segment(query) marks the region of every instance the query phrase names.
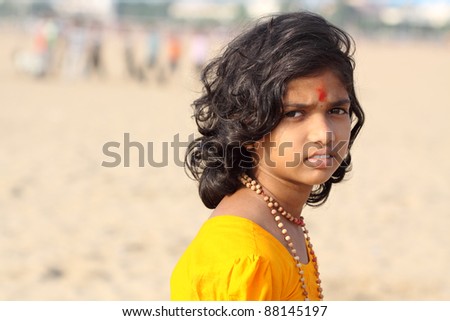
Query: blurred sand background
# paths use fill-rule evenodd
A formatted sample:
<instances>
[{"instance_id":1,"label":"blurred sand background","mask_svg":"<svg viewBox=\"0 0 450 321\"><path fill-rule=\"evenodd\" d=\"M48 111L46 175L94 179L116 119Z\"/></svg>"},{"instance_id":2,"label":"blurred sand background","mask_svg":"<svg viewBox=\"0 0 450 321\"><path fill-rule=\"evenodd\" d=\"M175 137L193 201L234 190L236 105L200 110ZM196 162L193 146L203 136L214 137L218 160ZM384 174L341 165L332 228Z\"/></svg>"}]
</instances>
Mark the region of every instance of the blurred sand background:
<instances>
[{"instance_id":1,"label":"blurred sand background","mask_svg":"<svg viewBox=\"0 0 450 321\"><path fill-rule=\"evenodd\" d=\"M0 300L169 300L169 276L177 260L210 212L198 199L196 186L174 162L172 149L169 144L169 165L165 167L138 166L137 149L132 150L131 167L106 168L101 165L103 161L112 161L101 152L105 142L116 141L123 145L125 133L129 133L132 141L153 142L156 150L155 160L160 160L163 142L172 142L177 133L183 142L195 131L190 105L200 89L195 71L186 62L165 85L158 85L154 79L143 83L129 80L124 74L119 37L110 34L104 51L109 74L103 79L62 79L56 77L40 80L17 72L11 63L13 49L29 47L29 35L10 28L3 28L0 33L0 280ZM360 101L367 114L367 123L353 149L354 169L346 182L335 187L327 204L317 209L307 209L305 213L319 258L326 300L450 300L450 191L448 166L450 127L450 43L357 39L356 85Z\"/></svg>"}]
</instances>

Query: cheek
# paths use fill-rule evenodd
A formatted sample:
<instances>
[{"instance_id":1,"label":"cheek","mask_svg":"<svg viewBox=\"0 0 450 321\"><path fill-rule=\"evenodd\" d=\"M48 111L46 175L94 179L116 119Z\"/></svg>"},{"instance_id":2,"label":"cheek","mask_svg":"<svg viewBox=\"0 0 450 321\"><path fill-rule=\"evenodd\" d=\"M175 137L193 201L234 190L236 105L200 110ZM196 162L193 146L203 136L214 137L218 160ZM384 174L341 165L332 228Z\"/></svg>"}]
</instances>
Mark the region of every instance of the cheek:
<instances>
[{"instance_id":1,"label":"cheek","mask_svg":"<svg viewBox=\"0 0 450 321\"><path fill-rule=\"evenodd\" d=\"M284 128L282 130L276 131L272 136L272 144L270 150L270 159L274 161L282 167L289 166L296 166L300 164L304 150L306 142L304 135L302 131L298 129L292 130Z\"/></svg>"},{"instance_id":2,"label":"cheek","mask_svg":"<svg viewBox=\"0 0 450 321\"><path fill-rule=\"evenodd\" d=\"M348 122L344 122L338 125L335 130L335 135L336 143L342 142L341 143L342 146L344 143L347 148L350 139L351 131L351 124L349 120Z\"/></svg>"}]
</instances>

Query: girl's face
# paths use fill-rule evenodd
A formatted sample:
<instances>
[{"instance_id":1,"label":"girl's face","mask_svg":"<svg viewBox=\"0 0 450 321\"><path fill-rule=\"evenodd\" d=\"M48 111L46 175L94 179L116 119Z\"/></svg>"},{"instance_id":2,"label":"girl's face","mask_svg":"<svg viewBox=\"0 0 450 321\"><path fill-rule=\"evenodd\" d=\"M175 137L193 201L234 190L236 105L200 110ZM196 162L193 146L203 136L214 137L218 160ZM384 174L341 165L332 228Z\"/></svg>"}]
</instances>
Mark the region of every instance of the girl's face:
<instances>
[{"instance_id":1,"label":"girl's face","mask_svg":"<svg viewBox=\"0 0 450 321\"><path fill-rule=\"evenodd\" d=\"M312 186L326 182L331 176L346 156L351 128L351 121L349 113L350 103L348 92L337 76L331 71L326 71L317 76L296 78L288 83L283 101L284 105L284 117L275 129L257 143L257 151L259 158L255 173L256 177L264 176L291 183Z\"/></svg>"}]
</instances>

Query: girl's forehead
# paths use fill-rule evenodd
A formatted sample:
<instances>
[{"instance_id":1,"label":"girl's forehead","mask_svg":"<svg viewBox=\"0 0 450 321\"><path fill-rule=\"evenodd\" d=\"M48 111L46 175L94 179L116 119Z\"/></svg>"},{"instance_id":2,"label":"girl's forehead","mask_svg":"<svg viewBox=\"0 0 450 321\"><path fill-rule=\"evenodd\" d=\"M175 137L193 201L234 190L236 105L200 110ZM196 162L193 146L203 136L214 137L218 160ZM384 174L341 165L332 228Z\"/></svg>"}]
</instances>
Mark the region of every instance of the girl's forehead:
<instances>
[{"instance_id":1,"label":"girl's forehead","mask_svg":"<svg viewBox=\"0 0 450 321\"><path fill-rule=\"evenodd\" d=\"M318 96L318 100L321 102L325 101L327 97L327 93L326 89L322 86L318 86L316 89L316 91Z\"/></svg>"},{"instance_id":2,"label":"girl's forehead","mask_svg":"<svg viewBox=\"0 0 450 321\"><path fill-rule=\"evenodd\" d=\"M342 91L346 91L346 89L339 77L338 77L331 71L320 74L316 76L294 78L287 83L285 94L288 95L300 95L304 94L310 96L308 95L314 94L318 96L319 100L324 100L330 92Z\"/></svg>"}]
</instances>

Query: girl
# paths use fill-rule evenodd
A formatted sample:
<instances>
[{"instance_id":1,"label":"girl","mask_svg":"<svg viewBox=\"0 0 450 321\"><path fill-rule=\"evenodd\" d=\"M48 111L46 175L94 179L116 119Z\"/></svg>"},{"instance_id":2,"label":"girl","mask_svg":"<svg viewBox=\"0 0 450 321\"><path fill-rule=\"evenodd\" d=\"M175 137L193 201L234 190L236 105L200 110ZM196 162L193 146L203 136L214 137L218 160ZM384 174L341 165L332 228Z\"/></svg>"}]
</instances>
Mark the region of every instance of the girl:
<instances>
[{"instance_id":1,"label":"girl","mask_svg":"<svg viewBox=\"0 0 450 321\"><path fill-rule=\"evenodd\" d=\"M177 300L321 300L323 295L317 260L302 213L305 205L316 206L325 203L333 184L340 182L350 169L351 162L350 149L364 122L364 115L355 93L353 79L352 39L346 33L315 14L303 12L278 15L257 25L231 42L222 55L207 65L202 74L204 93L194 104L194 115L201 137L191 142L186 155L186 167L199 182L199 193L204 205L214 210L175 267L171 280L171 299Z\"/></svg>"}]
</instances>

